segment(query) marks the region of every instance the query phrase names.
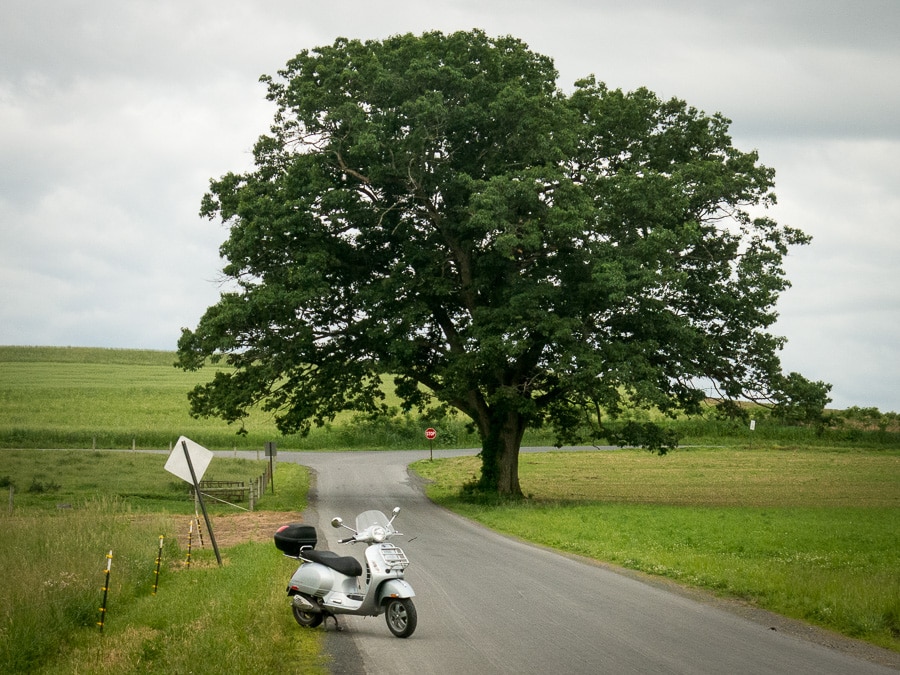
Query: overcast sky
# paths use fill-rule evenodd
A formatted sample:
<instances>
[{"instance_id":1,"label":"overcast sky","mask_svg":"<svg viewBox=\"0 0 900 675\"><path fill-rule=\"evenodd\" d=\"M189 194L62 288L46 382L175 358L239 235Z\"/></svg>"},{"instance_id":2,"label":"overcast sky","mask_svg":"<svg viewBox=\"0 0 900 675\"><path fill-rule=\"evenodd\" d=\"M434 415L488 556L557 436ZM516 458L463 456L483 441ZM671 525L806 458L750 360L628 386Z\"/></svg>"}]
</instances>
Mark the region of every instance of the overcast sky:
<instances>
[{"instance_id":1,"label":"overcast sky","mask_svg":"<svg viewBox=\"0 0 900 675\"><path fill-rule=\"evenodd\" d=\"M273 111L258 76L273 74L300 50L332 43L337 36L375 40L399 33L483 29L490 35L514 35L555 61L563 90L590 73L613 88L648 87L664 98L677 97L709 113L720 112L733 121L732 133L738 149L759 151L761 162L776 169L777 206L770 215L815 237L812 245L792 251L785 268L794 286L782 296L776 333L789 339L782 356L784 367L833 384L834 407L872 406L900 412L900 3L896 0L656 0L446 0L442 2L298 0L237 1L233 0L4 0L0 6L0 344L174 349L182 326L195 327L204 310L218 299L219 246L227 235L221 224L201 219L197 210L210 178L251 168L253 142L268 129Z\"/></svg>"}]
</instances>

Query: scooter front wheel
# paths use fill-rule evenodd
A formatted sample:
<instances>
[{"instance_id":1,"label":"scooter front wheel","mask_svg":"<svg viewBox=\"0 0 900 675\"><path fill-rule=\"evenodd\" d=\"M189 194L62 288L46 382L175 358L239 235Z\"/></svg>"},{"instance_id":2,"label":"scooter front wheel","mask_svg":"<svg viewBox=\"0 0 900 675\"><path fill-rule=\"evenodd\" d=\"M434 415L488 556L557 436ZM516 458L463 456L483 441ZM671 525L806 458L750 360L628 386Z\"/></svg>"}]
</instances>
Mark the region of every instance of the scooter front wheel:
<instances>
[{"instance_id":1,"label":"scooter front wheel","mask_svg":"<svg viewBox=\"0 0 900 675\"><path fill-rule=\"evenodd\" d=\"M385 609L386 622L389 629L396 637L403 638L409 637L415 631L417 624L417 612L412 600L409 598L393 598L387 601Z\"/></svg>"}]
</instances>

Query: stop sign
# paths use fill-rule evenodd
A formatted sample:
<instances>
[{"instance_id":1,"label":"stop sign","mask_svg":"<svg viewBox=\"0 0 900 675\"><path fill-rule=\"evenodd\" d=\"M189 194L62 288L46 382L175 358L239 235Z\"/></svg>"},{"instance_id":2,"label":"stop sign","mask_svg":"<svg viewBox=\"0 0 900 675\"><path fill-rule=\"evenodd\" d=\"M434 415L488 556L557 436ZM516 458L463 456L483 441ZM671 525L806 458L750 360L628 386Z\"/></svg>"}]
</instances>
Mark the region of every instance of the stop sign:
<instances>
[{"instance_id":1,"label":"stop sign","mask_svg":"<svg viewBox=\"0 0 900 675\"><path fill-rule=\"evenodd\" d=\"M433 428L427 428L425 432L425 435L426 439L430 440L434 440L436 437L436 430Z\"/></svg>"}]
</instances>

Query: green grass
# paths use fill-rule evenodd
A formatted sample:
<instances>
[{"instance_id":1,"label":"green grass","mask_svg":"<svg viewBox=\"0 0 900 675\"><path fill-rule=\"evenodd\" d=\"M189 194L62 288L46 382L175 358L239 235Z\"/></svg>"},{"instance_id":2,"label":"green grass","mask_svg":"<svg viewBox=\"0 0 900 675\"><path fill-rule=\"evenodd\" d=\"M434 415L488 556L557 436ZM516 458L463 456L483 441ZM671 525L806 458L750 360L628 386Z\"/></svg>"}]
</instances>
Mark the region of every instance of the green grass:
<instances>
[{"instance_id":1,"label":"green grass","mask_svg":"<svg viewBox=\"0 0 900 675\"><path fill-rule=\"evenodd\" d=\"M462 486L477 474L479 459L470 457L415 463L414 469L429 480L428 494L439 503L489 527L540 544L703 588L900 652L900 457L897 453L719 449L680 451L661 458L639 451L523 455L519 466L522 489L532 498L516 504L469 500L459 497Z\"/></svg>"},{"instance_id":2,"label":"green grass","mask_svg":"<svg viewBox=\"0 0 900 675\"><path fill-rule=\"evenodd\" d=\"M6 507L9 485L13 487L15 508L55 510L59 504L77 505L98 496L118 498L133 511L192 513L194 508L190 493L190 485L164 469L169 453L120 452L81 450L18 450L0 449L0 510ZM240 481L248 482L262 474L266 467L266 461L215 457L203 478L207 480ZM210 510L228 508L211 503Z\"/></svg>"}]
</instances>

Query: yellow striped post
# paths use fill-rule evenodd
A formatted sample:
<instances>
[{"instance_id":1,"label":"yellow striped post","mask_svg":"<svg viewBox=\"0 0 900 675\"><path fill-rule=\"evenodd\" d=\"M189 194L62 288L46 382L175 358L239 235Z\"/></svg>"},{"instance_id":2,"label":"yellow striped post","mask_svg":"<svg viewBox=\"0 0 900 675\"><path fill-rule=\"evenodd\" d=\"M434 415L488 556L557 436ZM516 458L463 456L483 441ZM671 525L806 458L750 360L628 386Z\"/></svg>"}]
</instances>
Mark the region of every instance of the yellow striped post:
<instances>
[{"instance_id":1,"label":"yellow striped post","mask_svg":"<svg viewBox=\"0 0 900 675\"><path fill-rule=\"evenodd\" d=\"M203 536L203 531L201 522L199 514L197 510L196 503L195 504L195 519L199 538L200 546L203 547L205 546Z\"/></svg>"},{"instance_id":2,"label":"yellow striped post","mask_svg":"<svg viewBox=\"0 0 900 675\"><path fill-rule=\"evenodd\" d=\"M186 567L190 568L191 560L191 554L193 533L193 529L194 521L191 519L189 529L189 536L188 541L187 552Z\"/></svg>"},{"instance_id":3,"label":"yellow striped post","mask_svg":"<svg viewBox=\"0 0 900 675\"><path fill-rule=\"evenodd\" d=\"M102 589L103 593L102 604L99 610L100 612L100 619L98 623L101 634L103 631L107 609L107 605L109 586L109 581L113 552L111 549L106 557L107 557L107 563L105 571L105 576L104 585Z\"/></svg>"},{"instance_id":4,"label":"yellow striped post","mask_svg":"<svg viewBox=\"0 0 900 675\"><path fill-rule=\"evenodd\" d=\"M156 561L155 577L152 594L154 596L156 595L158 587L161 562L163 547L164 536L160 534L159 538L159 542L158 555Z\"/></svg>"}]
</instances>

